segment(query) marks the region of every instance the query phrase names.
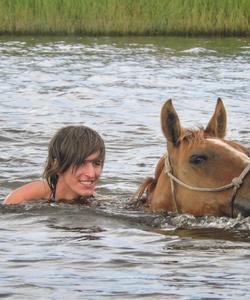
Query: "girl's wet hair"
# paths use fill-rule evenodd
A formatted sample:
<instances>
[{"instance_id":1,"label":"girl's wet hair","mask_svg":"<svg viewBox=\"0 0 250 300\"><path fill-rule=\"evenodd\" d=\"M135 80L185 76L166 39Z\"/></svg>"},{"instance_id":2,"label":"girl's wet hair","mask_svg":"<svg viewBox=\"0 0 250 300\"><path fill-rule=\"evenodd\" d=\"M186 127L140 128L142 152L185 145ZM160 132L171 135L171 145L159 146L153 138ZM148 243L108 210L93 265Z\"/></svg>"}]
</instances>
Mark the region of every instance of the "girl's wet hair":
<instances>
[{"instance_id":1,"label":"girl's wet hair","mask_svg":"<svg viewBox=\"0 0 250 300\"><path fill-rule=\"evenodd\" d=\"M43 175L50 187L51 191L51 197L55 198L56 185L58 180L58 174L65 172L70 166L76 167L81 165L85 161L87 157L96 152L100 152L97 160L99 160L103 166L104 162L105 156L105 145L103 140L101 136L94 130L86 126L81 125L75 126L71 126L62 127L54 136L51 140L49 144L48 151L48 156L45 167Z\"/></svg>"}]
</instances>

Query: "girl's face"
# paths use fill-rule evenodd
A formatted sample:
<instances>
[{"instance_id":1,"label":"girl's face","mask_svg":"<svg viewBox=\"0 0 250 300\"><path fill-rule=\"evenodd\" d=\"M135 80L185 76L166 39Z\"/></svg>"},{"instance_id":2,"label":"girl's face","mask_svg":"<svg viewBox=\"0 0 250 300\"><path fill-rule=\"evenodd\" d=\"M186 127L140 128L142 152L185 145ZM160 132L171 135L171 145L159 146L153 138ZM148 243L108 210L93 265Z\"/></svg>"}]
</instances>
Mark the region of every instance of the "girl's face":
<instances>
[{"instance_id":1,"label":"girl's face","mask_svg":"<svg viewBox=\"0 0 250 300\"><path fill-rule=\"evenodd\" d=\"M57 189L56 198L59 198L67 200L72 200L77 198L80 196L93 196L97 181L102 173L103 166L103 162L98 159L100 152L95 152L86 158L82 165L77 167L72 166L68 168L65 172L59 175L59 179Z\"/></svg>"}]
</instances>

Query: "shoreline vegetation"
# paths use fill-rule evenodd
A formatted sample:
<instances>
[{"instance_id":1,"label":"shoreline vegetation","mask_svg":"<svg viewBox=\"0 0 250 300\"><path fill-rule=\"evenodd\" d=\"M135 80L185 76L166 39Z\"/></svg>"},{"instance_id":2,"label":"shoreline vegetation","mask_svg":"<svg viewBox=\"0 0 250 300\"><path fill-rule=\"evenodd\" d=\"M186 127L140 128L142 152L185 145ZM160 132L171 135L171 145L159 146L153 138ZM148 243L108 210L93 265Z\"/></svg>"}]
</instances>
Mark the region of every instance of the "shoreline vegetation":
<instances>
[{"instance_id":1,"label":"shoreline vegetation","mask_svg":"<svg viewBox=\"0 0 250 300\"><path fill-rule=\"evenodd\" d=\"M250 36L250 0L0 0L0 35L83 35L87 36L114 35L170 35L193 36L203 35L214 36Z\"/></svg>"}]
</instances>

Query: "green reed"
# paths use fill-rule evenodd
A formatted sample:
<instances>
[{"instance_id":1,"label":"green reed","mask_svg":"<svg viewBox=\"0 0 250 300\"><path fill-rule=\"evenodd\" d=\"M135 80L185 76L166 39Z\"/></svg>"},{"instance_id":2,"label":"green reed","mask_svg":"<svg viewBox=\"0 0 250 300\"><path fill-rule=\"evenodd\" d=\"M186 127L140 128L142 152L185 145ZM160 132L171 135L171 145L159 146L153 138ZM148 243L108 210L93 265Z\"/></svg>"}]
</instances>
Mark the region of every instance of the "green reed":
<instances>
[{"instance_id":1,"label":"green reed","mask_svg":"<svg viewBox=\"0 0 250 300\"><path fill-rule=\"evenodd\" d=\"M126 35L130 34L141 35L220 35L250 35L250 0L0 0L0 34L70 34L93 35Z\"/></svg>"}]
</instances>

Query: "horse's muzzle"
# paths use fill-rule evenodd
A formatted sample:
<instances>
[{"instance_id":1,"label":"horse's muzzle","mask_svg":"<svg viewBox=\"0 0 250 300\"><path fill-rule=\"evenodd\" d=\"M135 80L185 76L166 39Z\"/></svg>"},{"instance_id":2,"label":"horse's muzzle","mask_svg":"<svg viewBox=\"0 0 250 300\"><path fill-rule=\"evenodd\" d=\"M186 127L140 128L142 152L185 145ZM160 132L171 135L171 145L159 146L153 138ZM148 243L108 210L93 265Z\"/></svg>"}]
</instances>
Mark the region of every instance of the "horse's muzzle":
<instances>
[{"instance_id":1,"label":"horse's muzzle","mask_svg":"<svg viewBox=\"0 0 250 300\"><path fill-rule=\"evenodd\" d=\"M250 216L250 199L245 199L247 200L236 201L235 204L235 210L239 212L243 217L247 217Z\"/></svg>"}]
</instances>

